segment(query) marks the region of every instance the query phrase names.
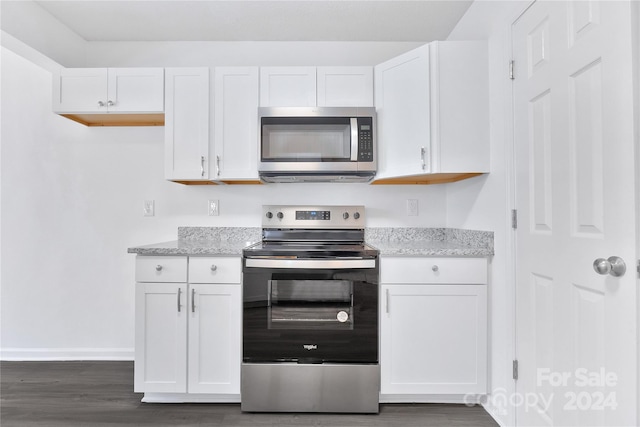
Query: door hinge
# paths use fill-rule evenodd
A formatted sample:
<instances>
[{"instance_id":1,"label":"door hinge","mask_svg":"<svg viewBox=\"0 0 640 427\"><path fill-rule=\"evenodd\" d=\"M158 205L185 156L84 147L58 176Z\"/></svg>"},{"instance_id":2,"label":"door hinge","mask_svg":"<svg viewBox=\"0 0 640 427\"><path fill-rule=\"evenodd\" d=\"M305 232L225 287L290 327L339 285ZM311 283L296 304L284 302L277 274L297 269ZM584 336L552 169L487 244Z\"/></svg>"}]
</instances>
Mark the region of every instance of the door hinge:
<instances>
[{"instance_id":1,"label":"door hinge","mask_svg":"<svg viewBox=\"0 0 640 427\"><path fill-rule=\"evenodd\" d=\"M511 60L509 63L509 77L512 81L513 80L515 79L514 72L514 60Z\"/></svg>"},{"instance_id":2,"label":"door hinge","mask_svg":"<svg viewBox=\"0 0 640 427\"><path fill-rule=\"evenodd\" d=\"M512 209L511 214L511 219L512 227L513 229L517 229L518 223L517 209Z\"/></svg>"},{"instance_id":3,"label":"door hinge","mask_svg":"<svg viewBox=\"0 0 640 427\"><path fill-rule=\"evenodd\" d=\"M517 380L518 378L518 360L513 360L512 369L512 376L514 380Z\"/></svg>"}]
</instances>

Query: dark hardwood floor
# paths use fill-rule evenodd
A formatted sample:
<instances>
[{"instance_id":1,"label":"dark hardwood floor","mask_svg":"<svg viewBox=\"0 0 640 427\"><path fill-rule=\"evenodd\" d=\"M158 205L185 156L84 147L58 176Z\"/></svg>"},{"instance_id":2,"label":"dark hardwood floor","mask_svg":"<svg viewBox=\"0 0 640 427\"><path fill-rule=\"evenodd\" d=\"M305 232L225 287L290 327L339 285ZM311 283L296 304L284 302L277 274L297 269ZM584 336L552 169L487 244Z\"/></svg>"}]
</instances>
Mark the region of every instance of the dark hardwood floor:
<instances>
[{"instance_id":1,"label":"dark hardwood floor","mask_svg":"<svg viewBox=\"0 0 640 427\"><path fill-rule=\"evenodd\" d=\"M133 362L1 362L0 367L0 426L5 427L21 426L57 427L94 426L235 426L334 426L338 427L359 426L411 427L417 426L497 426L492 418L479 406L432 404L382 404L378 415L326 414L249 414L241 412L239 404L144 404L140 402L142 395L133 392Z\"/></svg>"}]
</instances>

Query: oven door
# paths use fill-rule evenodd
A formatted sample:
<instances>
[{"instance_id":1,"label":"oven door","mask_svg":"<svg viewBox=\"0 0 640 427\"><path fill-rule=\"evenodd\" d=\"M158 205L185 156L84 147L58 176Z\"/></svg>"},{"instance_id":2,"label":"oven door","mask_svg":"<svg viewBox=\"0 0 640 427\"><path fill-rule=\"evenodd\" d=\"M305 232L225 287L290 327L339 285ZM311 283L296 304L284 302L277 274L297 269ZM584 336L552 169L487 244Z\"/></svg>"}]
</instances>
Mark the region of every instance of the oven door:
<instances>
[{"instance_id":1,"label":"oven door","mask_svg":"<svg viewBox=\"0 0 640 427\"><path fill-rule=\"evenodd\" d=\"M259 259L245 258L243 272L243 362L250 363L295 362L300 363L378 363L378 259Z\"/></svg>"}]
</instances>

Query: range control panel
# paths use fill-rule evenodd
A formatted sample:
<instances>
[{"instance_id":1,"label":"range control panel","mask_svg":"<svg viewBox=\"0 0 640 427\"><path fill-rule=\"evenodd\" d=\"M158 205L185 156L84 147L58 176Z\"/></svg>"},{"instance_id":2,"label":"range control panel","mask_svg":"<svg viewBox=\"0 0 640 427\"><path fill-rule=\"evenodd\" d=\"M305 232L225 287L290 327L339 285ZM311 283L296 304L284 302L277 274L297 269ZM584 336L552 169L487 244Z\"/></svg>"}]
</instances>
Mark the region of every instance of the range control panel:
<instances>
[{"instance_id":1,"label":"range control panel","mask_svg":"<svg viewBox=\"0 0 640 427\"><path fill-rule=\"evenodd\" d=\"M284 205L263 205L262 228L325 228L329 229L346 228L352 228L359 229L365 227L365 210L364 206L306 206Z\"/></svg>"}]
</instances>

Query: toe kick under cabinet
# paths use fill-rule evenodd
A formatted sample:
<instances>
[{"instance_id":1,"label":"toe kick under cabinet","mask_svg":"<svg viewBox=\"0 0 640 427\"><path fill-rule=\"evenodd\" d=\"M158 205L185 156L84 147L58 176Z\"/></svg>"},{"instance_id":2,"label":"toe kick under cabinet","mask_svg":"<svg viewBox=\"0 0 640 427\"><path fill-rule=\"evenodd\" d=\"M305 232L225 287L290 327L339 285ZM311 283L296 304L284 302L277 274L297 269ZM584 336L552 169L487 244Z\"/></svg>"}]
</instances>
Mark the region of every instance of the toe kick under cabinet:
<instances>
[{"instance_id":1,"label":"toe kick under cabinet","mask_svg":"<svg viewBox=\"0 0 640 427\"><path fill-rule=\"evenodd\" d=\"M241 270L240 257L154 256L144 256L138 255L136 259L136 305L134 391L144 393L143 402L239 402L240 394L241 322Z\"/></svg>"},{"instance_id":2,"label":"toe kick under cabinet","mask_svg":"<svg viewBox=\"0 0 640 427\"><path fill-rule=\"evenodd\" d=\"M488 260L484 258L383 257L381 259L381 292L380 315L381 341L381 402L470 402L487 392L487 302Z\"/></svg>"}]
</instances>

